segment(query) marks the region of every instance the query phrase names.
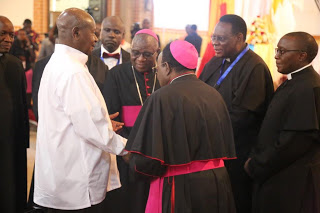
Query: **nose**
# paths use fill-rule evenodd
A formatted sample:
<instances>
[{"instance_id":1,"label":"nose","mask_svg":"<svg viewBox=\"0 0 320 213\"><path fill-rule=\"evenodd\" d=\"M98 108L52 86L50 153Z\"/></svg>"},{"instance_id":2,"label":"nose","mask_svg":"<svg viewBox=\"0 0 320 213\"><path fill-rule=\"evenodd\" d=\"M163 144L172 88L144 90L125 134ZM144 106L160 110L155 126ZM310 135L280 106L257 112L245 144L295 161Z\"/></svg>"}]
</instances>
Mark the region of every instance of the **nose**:
<instances>
[{"instance_id":1,"label":"nose","mask_svg":"<svg viewBox=\"0 0 320 213\"><path fill-rule=\"evenodd\" d=\"M115 34L113 30L109 30L111 31L108 33L108 36L114 38L115 36Z\"/></svg>"},{"instance_id":2,"label":"nose","mask_svg":"<svg viewBox=\"0 0 320 213\"><path fill-rule=\"evenodd\" d=\"M217 39L215 40L213 40L212 43L213 46L216 46L220 44Z\"/></svg>"},{"instance_id":3,"label":"nose","mask_svg":"<svg viewBox=\"0 0 320 213\"><path fill-rule=\"evenodd\" d=\"M280 57L280 56L279 52L276 52L274 57L275 59L279 59Z\"/></svg>"},{"instance_id":4,"label":"nose","mask_svg":"<svg viewBox=\"0 0 320 213\"><path fill-rule=\"evenodd\" d=\"M14 39L11 35L10 37L10 34L5 34L4 39L4 41L12 43Z\"/></svg>"},{"instance_id":5,"label":"nose","mask_svg":"<svg viewBox=\"0 0 320 213\"><path fill-rule=\"evenodd\" d=\"M145 61L146 59L144 56L143 58L143 54L140 54L138 58L137 56L137 60L142 61L142 60Z\"/></svg>"},{"instance_id":6,"label":"nose","mask_svg":"<svg viewBox=\"0 0 320 213\"><path fill-rule=\"evenodd\" d=\"M96 35L94 33L94 39L95 43L98 42L98 39Z\"/></svg>"}]
</instances>

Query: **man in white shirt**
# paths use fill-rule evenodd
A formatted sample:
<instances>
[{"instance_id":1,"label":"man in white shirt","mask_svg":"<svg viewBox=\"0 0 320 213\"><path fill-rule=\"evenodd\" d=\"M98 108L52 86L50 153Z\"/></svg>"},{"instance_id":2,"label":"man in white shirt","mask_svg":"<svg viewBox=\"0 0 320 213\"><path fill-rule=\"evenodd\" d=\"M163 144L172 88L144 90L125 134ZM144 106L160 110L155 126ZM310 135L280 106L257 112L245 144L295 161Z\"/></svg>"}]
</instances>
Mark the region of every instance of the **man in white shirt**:
<instances>
[{"instance_id":1,"label":"man in white shirt","mask_svg":"<svg viewBox=\"0 0 320 213\"><path fill-rule=\"evenodd\" d=\"M97 49L93 50L92 54L97 56L101 58L108 67L110 71L114 66L130 61L130 55L126 50L122 49L120 45L124 37L125 31L124 25L120 17L116 16L109 16L104 19L102 23L101 40L101 47Z\"/></svg>"},{"instance_id":2,"label":"man in white shirt","mask_svg":"<svg viewBox=\"0 0 320 213\"><path fill-rule=\"evenodd\" d=\"M57 20L57 25L59 33L59 44L55 44L55 51L45 68L41 81L38 97L39 119L38 126L35 169L35 182L34 203L49 208L47 212L64 212L64 210L79 210L76 212L100 212L100 203L104 200L106 192L121 187L114 155L121 155L125 154L124 148L126 143L125 139L115 133L112 129L112 124L102 95L93 78L90 74L86 65L88 57L94 47L97 38L94 33L95 29L95 22L89 14L82 10L74 8L70 8L61 13Z\"/></svg>"}]
</instances>

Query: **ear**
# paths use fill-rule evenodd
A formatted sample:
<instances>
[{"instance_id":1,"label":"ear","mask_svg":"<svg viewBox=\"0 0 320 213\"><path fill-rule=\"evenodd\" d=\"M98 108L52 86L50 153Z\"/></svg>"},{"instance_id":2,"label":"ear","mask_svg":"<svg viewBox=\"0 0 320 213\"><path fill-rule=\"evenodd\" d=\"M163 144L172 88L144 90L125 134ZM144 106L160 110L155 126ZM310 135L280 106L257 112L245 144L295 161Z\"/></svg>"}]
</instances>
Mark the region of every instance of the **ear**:
<instances>
[{"instance_id":1,"label":"ear","mask_svg":"<svg viewBox=\"0 0 320 213\"><path fill-rule=\"evenodd\" d=\"M80 28L78 27L74 27L72 30L72 37L76 40L78 40L80 36Z\"/></svg>"},{"instance_id":2,"label":"ear","mask_svg":"<svg viewBox=\"0 0 320 213\"><path fill-rule=\"evenodd\" d=\"M236 36L238 42L240 42L244 41L244 35L242 33L238 33Z\"/></svg>"},{"instance_id":3,"label":"ear","mask_svg":"<svg viewBox=\"0 0 320 213\"><path fill-rule=\"evenodd\" d=\"M165 68L165 72L166 76L168 76L172 73L172 69L168 63L166 61L164 64Z\"/></svg>"},{"instance_id":4,"label":"ear","mask_svg":"<svg viewBox=\"0 0 320 213\"><path fill-rule=\"evenodd\" d=\"M301 52L299 56L299 61L306 61L307 59L307 53L305 52Z\"/></svg>"}]
</instances>

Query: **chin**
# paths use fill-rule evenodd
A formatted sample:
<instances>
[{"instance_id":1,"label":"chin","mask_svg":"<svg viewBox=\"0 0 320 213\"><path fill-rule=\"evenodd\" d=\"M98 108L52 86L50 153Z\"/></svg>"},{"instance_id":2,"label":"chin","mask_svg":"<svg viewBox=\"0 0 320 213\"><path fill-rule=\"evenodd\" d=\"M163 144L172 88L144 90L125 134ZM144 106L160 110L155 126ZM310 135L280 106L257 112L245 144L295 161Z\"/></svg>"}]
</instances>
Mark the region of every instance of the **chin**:
<instances>
[{"instance_id":1,"label":"chin","mask_svg":"<svg viewBox=\"0 0 320 213\"><path fill-rule=\"evenodd\" d=\"M220 58L224 56L221 54L215 54L215 56Z\"/></svg>"}]
</instances>

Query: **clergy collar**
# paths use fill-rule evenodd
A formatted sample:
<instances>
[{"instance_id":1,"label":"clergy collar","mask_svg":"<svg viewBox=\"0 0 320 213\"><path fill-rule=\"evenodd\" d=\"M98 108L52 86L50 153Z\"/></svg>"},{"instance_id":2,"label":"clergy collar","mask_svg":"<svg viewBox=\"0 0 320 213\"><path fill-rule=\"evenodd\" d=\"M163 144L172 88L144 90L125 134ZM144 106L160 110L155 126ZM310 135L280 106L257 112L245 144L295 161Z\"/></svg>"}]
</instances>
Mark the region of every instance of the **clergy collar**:
<instances>
[{"instance_id":1,"label":"clergy collar","mask_svg":"<svg viewBox=\"0 0 320 213\"><path fill-rule=\"evenodd\" d=\"M309 64L303 67L288 74L287 75L287 79L290 80L292 79L292 74L299 72L312 65L312 63Z\"/></svg>"},{"instance_id":2,"label":"clergy collar","mask_svg":"<svg viewBox=\"0 0 320 213\"><path fill-rule=\"evenodd\" d=\"M170 80L168 84L170 84L175 80L184 76L191 75L195 75L195 73L193 72L186 72L184 73L183 73L175 77L171 80Z\"/></svg>"},{"instance_id":3,"label":"clergy collar","mask_svg":"<svg viewBox=\"0 0 320 213\"><path fill-rule=\"evenodd\" d=\"M88 55L74 48L64 44L55 44L55 49L54 54L59 54L57 55L64 54L69 54L67 55L75 60L81 62L84 66L88 60Z\"/></svg>"},{"instance_id":4,"label":"clergy collar","mask_svg":"<svg viewBox=\"0 0 320 213\"><path fill-rule=\"evenodd\" d=\"M226 62L231 63L229 62L233 62L242 51L246 48L248 44L246 42L244 48L239 51L235 56L227 58L224 58Z\"/></svg>"},{"instance_id":5,"label":"clergy collar","mask_svg":"<svg viewBox=\"0 0 320 213\"><path fill-rule=\"evenodd\" d=\"M3 56L3 53L0 53L0 57Z\"/></svg>"},{"instance_id":6,"label":"clergy collar","mask_svg":"<svg viewBox=\"0 0 320 213\"><path fill-rule=\"evenodd\" d=\"M121 53L121 49L120 44L118 48L119 49L117 49L113 52L111 53L106 50L103 46L103 44L101 44L101 50L100 57L102 57L104 52L106 53L113 54L119 53L120 54Z\"/></svg>"}]
</instances>

